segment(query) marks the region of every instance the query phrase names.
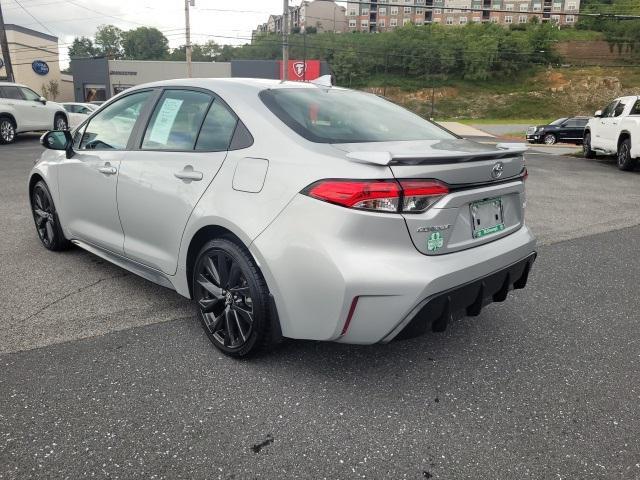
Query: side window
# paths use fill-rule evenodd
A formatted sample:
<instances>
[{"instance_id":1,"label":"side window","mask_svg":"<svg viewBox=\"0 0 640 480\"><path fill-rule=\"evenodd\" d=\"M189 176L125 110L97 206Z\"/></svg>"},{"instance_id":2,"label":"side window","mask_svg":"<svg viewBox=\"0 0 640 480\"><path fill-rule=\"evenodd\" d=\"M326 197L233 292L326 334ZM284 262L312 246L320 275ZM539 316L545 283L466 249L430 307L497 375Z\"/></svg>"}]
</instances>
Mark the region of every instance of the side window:
<instances>
[{"instance_id":1,"label":"side window","mask_svg":"<svg viewBox=\"0 0 640 480\"><path fill-rule=\"evenodd\" d=\"M24 87L19 87L26 101L39 101L40 97L40 95L39 95L32 90L28 88Z\"/></svg>"},{"instance_id":2,"label":"side window","mask_svg":"<svg viewBox=\"0 0 640 480\"><path fill-rule=\"evenodd\" d=\"M80 143L80 149L90 150L95 149L109 149L122 150L126 148L130 136L142 110L152 94L151 90L132 94L122 98L110 105L92 119L86 128Z\"/></svg>"},{"instance_id":3,"label":"side window","mask_svg":"<svg viewBox=\"0 0 640 480\"><path fill-rule=\"evenodd\" d=\"M13 86L2 86L4 87L0 87L0 89L2 93L3 98L15 100L22 100L24 99L17 87Z\"/></svg>"},{"instance_id":4,"label":"side window","mask_svg":"<svg viewBox=\"0 0 640 480\"><path fill-rule=\"evenodd\" d=\"M615 101L606 106L602 113L601 117L603 118L610 117L614 110L618 102L616 101Z\"/></svg>"},{"instance_id":5,"label":"side window","mask_svg":"<svg viewBox=\"0 0 640 480\"><path fill-rule=\"evenodd\" d=\"M228 149L236 127L237 121L236 116L232 113L217 99L211 106L201 129L196 146L196 150L203 151L224 151Z\"/></svg>"},{"instance_id":6,"label":"side window","mask_svg":"<svg viewBox=\"0 0 640 480\"><path fill-rule=\"evenodd\" d=\"M626 106L627 105L621 102L615 107L615 108L612 116L615 117L621 116L624 111Z\"/></svg>"},{"instance_id":7,"label":"side window","mask_svg":"<svg viewBox=\"0 0 640 480\"><path fill-rule=\"evenodd\" d=\"M212 100L212 96L201 92L185 90L169 90L164 93L156 106L142 143L142 150L194 150L198 133Z\"/></svg>"},{"instance_id":8,"label":"side window","mask_svg":"<svg viewBox=\"0 0 640 480\"><path fill-rule=\"evenodd\" d=\"M630 113L630 115L640 115L640 99L638 100L637 100L632 109Z\"/></svg>"}]
</instances>

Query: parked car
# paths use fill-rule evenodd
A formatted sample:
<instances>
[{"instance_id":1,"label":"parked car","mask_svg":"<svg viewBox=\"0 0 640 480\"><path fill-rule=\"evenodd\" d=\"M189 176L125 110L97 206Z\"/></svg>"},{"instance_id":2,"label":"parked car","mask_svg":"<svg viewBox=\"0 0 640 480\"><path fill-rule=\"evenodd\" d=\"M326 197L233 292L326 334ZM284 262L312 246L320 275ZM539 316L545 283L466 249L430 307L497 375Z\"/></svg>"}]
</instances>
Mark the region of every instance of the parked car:
<instances>
[{"instance_id":1,"label":"parked car","mask_svg":"<svg viewBox=\"0 0 640 480\"><path fill-rule=\"evenodd\" d=\"M70 128L76 127L86 119L89 114L93 113L99 106L89 103L67 102L62 104L63 107L67 113Z\"/></svg>"},{"instance_id":2,"label":"parked car","mask_svg":"<svg viewBox=\"0 0 640 480\"><path fill-rule=\"evenodd\" d=\"M113 98L73 132L48 132L41 140L46 149L31 172L28 186L37 234L46 249L61 250L74 244L195 301L202 327L216 348L238 358L275 344L282 337L368 344L445 328L450 319L463 315L477 316L487 303L504 301L512 288L524 288L536 255L534 236L524 223L526 172L521 144L484 145L463 139L375 95L334 87L266 80L234 79L183 79L139 85Z\"/></svg>"},{"instance_id":3,"label":"parked car","mask_svg":"<svg viewBox=\"0 0 640 480\"><path fill-rule=\"evenodd\" d=\"M62 105L49 101L26 86L20 84L7 82L0 82L0 144L13 143L18 133L33 131L40 131L53 129L64 130L68 128L68 121L66 113Z\"/></svg>"},{"instance_id":4,"label":"parked car","mask_svg":"<svg viewBox=\"0 0 640 480\"><path fill-rule=\"evenodd\" d=\"M584 134L583 150L585 158L594 158L598 152L607 155L617 155L617 167L622 170L632 170L636 165L640 156L640 96L629 96L616 99L603 109L595 112L594 118L589 121Z\"/></svg>"},{"instance_id":5,"label":"parked car","mask_svg":"<svg viewBox=\"0 0 640 480\"><path fill-rule=\"evenodd\" d=\"M527 128L526 138L529 143L543 143L548 145L552 145L558 142L578 144L581 144L584 136L584 129L590 117L579 117L561 118L556 120L547 125L541 125Z\"/></svg>"}]
</instances>

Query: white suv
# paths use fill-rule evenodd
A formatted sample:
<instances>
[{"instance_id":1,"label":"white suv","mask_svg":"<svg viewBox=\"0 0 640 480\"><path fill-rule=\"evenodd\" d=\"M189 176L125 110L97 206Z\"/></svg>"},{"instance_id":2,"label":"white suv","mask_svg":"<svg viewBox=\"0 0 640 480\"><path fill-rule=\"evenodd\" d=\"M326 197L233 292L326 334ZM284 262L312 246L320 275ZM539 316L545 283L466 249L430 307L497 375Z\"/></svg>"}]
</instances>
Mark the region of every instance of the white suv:
<instances>
[{"instance_id":1,"label":"white suv","mask_svg":"<svg viewBox=\"0 0 640 480\"><path fill-rule=\"evenodd\" d=\"M54 130L64 130L68 128L68 120L64 108L58 103L50 102L26 86L14 83L0 82L0 144L12 143L18 133L30 131Z\"/></svg>"}]
</instances>

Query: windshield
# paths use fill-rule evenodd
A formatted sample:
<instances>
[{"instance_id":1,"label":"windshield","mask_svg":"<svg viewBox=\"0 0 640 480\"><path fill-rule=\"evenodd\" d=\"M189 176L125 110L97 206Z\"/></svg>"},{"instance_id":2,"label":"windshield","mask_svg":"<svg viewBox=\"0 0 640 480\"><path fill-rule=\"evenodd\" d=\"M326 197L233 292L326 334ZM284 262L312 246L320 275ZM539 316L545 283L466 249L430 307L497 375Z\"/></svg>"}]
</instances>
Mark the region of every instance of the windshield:
<instances>
[{"instance_id":1,"label":"windshield","mask_svg":"<svg viewBox=\"0 0 640 480\"><path fill-rule=\"evenodd\" d=\"M362 92L334 89L287 88L261 91L260 97L264 103L277 117L298 134L313 142L320 143L349 143L451 139L456 137L434 124L405 109L375 95Z\"/></svg>"},{"instance_id":2,"label":"windshield","mask_svg":"<svg viewBox=\"0 0 640 480\"><path fill-rule=\"evenodd\" d=\"M550 123L550 125L559 125L563 123L563 122L567 120L567 118L560 118Z\"/></svg>"}]
</instances>

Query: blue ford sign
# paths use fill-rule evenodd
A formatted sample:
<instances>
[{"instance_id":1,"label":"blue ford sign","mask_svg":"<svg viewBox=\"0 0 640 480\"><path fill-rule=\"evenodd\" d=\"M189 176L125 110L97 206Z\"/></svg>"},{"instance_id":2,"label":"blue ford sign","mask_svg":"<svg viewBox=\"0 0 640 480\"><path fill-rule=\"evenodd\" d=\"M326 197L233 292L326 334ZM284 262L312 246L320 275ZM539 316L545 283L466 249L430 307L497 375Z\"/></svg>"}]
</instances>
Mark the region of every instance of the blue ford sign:
<instances>
[{"instance_id":1,"label":"blue ford sign","mask_svg":"<svg viewBox=\"0 0 640 480\"><path fill-rule=\"evenodd\" d=\"M49 72L49 67L47 63L41 60L36 60L32 62L32 68L35 73L39 75L47 75Z\"/></svg>"}]
</instances>

